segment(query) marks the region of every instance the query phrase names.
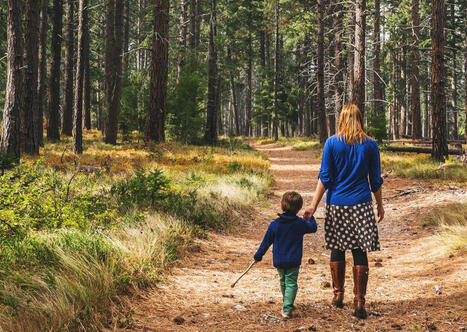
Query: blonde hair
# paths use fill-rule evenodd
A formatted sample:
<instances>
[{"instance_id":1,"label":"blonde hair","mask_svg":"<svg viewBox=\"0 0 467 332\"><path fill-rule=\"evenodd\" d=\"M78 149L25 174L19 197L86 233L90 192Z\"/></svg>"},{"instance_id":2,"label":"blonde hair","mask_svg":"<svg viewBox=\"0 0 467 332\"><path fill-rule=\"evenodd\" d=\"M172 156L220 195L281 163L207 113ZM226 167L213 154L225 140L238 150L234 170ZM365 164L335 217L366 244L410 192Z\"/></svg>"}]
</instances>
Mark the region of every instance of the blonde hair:
<instances>
[{"instance_id":1,"label":"blonde hair","mask_svg":"<svg viewBox=\"0 0 467 332\"><path fill-rule=\"evenodd\" d=\"M345 143L352 145L356 143L363 143L369 136L364 132L363 127L363 118L362 114L359 109L355 104L351 104L347 105L344 105L340 114L339 120L338 133L337 137L340 139L343 138L345 141Z\"/></svg>"},{"instance_id":2,"label":"blonde hair","mask_svg":"<svg viewBox=\"0 0 467 332\"><path fill-rule=\"evenodd\" d=\"M283 194L281 202L281 206L283 211L287 213L297 214L299 212L303 205L303 200L302 196L298 193L294 191L288 191Z\"/></svg>"}]
</instances>

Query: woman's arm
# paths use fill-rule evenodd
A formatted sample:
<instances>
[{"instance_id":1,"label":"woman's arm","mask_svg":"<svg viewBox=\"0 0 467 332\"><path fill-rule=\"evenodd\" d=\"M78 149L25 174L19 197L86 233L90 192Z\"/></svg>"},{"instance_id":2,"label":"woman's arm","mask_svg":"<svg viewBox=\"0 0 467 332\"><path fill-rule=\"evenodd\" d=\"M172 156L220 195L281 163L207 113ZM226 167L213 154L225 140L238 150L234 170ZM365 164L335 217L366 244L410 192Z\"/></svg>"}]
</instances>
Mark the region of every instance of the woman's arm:
<instances>
[{"instance_id":1,"label":"woman's arm","mask_svg":"<svg viewBox=\"0 0 467 332\"><path fill-rule=\"evenodd\" d=\"M316 188L314 197L310 207L309 207L305 210L304 217L306 220L310 220L317 208L319 204L326 189L320 179L318 179L317 187Z\"/></svg>"},{"instance_id":2,"label":"woman's arm","mask_svg":"<svg viewBox=\"0 0 467 332\"><path fill-rule=\"evenodd\" d=\"M384 210L382 196L382 186L380 186L380 187L375 193L374 191L374 196L377 204L377 208L378 222L380 222L383 220L385 212Z\"/></svg>"}]
</instances>

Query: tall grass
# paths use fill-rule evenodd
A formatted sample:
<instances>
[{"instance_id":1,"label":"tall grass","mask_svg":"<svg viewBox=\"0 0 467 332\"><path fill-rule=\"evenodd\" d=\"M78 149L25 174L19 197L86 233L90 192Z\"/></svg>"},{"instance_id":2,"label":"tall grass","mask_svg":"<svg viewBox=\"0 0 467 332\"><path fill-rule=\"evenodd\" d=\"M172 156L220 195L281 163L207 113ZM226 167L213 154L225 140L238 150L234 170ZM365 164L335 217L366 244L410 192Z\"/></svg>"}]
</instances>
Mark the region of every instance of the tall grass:
<instances>
[{"instance_id":1,"label":"tall grass","mask_svg":"<svg viewBox=\"0 0 467 332\"><path fill-rule=\"evenodd\" d=\"M29 157L23 160L23 165L7 171L0 179L0 290L0 331L38 331L99 330L108 327L110 304L135 289L152 285L159 280L171 263L196 245L195 237L206 237L208 229L223 229L237 220L242 211L250 210L268 189L271 179L267 171L269 163L265 156L231 141L226 147L189 147L176 144L164 144L145 147L136 143L110 147L99 142L100 133L88 132L85 137L87 151L78 159L67 150L69 141L47 145L39 157ZM106 166L94 173L75 173L78 165Z\"/></svg>"}]
</instances>

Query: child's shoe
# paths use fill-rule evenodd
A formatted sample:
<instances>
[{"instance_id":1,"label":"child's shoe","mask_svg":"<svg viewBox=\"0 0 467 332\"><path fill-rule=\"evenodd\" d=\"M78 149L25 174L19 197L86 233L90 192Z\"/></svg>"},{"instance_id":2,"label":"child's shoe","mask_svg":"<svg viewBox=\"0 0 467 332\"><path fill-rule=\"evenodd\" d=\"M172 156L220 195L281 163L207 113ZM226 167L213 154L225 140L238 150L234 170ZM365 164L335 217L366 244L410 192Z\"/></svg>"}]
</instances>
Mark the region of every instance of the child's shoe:
<instances>
[{"instance_id":1,"label":"child's shoe","mask_svg":"<svg viewBox=\"0 0 467 332\"><path fill-rule=\"evenodd\" d=\"M282 311L282 316L284 319L288 319L292 318L292 312L290 311L291 312L286 312Z\"/></svg>"}]
</instances>

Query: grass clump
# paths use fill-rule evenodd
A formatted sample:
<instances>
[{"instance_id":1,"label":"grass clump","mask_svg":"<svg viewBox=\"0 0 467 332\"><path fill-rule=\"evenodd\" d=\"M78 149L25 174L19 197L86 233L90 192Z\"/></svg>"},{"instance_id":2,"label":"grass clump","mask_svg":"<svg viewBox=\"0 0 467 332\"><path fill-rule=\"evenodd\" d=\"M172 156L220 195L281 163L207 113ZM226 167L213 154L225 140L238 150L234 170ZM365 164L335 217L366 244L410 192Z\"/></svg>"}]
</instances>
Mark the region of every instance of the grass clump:
<instances>
[{"instance_id":1,"label":"grass clump","mask_svg":"<svg viewBox=\"0 0 467 332\"><path fill-rule=\"evenodd\" d=\"M433 226L439 227L439 231L436 237L437 241L442 249L448 252L459 252L463 254L467 252L467 203L451 203L443 206L433 208L430 212L421 218L421 223L422 227Z\"/></svg>"},{"instance_id":2,"label":"grass clump","mask_svg":"<svg viewBox=\"0 0 467 332\"><path fill-rule=\"evenodd\" d=\"M441 165L435 161L427 154L405 153L400 153L388 152L383 150L381 153L381 161L383 170L387 172L388 171L399 177L422 179L436 179L451 180L461 182L467 182L467 168L465 164L455 161L451 158L447 160L445 164Z\"/></svg>"}]
</instances>

